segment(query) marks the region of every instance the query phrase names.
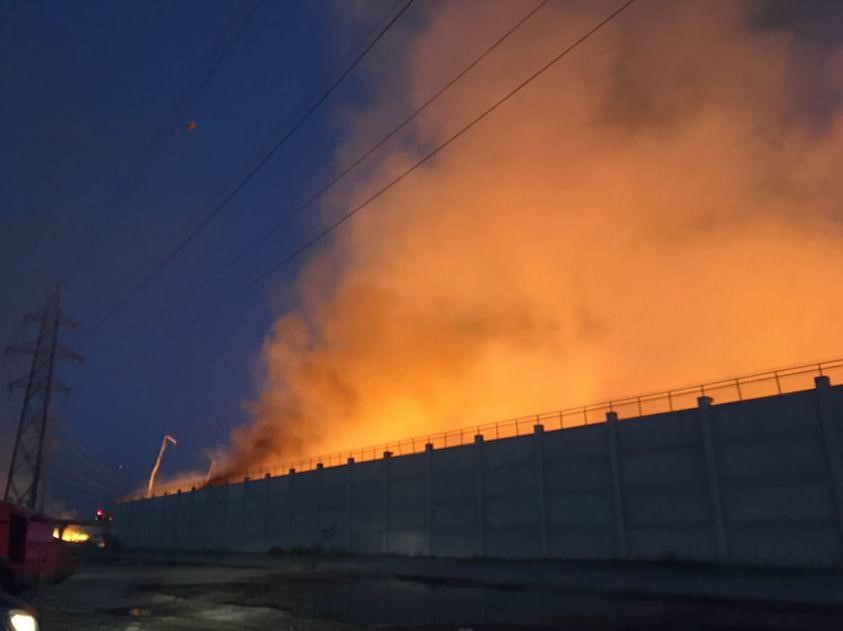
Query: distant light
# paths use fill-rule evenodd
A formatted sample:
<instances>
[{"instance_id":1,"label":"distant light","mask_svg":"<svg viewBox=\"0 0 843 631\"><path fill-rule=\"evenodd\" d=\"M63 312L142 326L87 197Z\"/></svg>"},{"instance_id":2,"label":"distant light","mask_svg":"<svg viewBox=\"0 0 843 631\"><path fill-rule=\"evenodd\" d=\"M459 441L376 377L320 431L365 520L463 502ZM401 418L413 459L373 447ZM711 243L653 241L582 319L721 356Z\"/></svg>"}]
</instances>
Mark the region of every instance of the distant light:
<instances>
[{"instance_id":1,"label":"distant light","mask_svg":"<svg viewBox=\"0 0 843 631\"><path fill-rule=\"evenodd\" d=\"M76 528L73 526L68 525L61 534L61 540L68 543L78 544L87 542L90 538L89 532Z\"/></svg>"},{"instance_id":2,"label":"distant light","mask_svg":"<svg viewBox=\"0 0 843 631\"><path fill-rule=\"evenodd\" d=\"M97 517L101 517L104 516L105 513L103 509L97 509L96 511L96 515Z\"/></svg>"},{"instance_id":3,"label":"distant light","mask_svg":"<svg viewBox=\"0 0 843 631\"><path fill-rule=\"evenodd\" d=\"M10 620L13 631L38 631L38 621L30 614L21 610L12 610L10 613Z\"/></svg>"}]
</instances>

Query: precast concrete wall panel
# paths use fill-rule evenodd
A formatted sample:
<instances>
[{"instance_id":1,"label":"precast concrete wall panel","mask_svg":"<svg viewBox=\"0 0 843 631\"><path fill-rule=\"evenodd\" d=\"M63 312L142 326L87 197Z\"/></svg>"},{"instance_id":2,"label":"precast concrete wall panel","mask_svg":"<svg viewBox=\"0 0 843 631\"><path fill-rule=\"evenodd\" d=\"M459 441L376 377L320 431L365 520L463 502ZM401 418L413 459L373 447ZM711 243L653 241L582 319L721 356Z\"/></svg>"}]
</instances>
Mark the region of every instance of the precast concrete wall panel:
<instances>
[{"instance_id":1,"label":"precast concrete wall panel","mask_svg":"<svg viewBox=\"0 0 843 631\"><path fill-rule=\"evenodd\" d=\"M244 517L243 513L245 509L244 501L245 489L245 483L228 484L224 487L222 519L223 523L221 538L218 543L218 547L228 550L237 549L242 542L242 530Z\"/></svg>"},{"instance_id":2,"label":"precast concrete wall panel","mask_svg":"<svg viewBox=\"0 0 843 631\"><path fill-rule=\"evenodd\" d=\"M837 439L838 445L843 446L843 388L837 387L829 391L829 402L830 422L832 426L837 429Z\"/></svg>"},{"instance_id":3,"label":"precast concrete wall panel","mask_svg":"<svg viewBox=\"0 0 843 631\"><path fill-rule=\"evenodd\" d=\"M317 476L321 475L321 488L319 496L319 515L320 545L323 550L341 550L346 548L348 476L347 468L331 468L315 472Z\"/></svg>"},{"instance_id":4,"label":"precast concrete wall panel","mask_svg":"<svg viewBox=\"0 0 843 631\"><path fill-rule=\"evenodd\" d=\"M149 542L160 547L164 548L163 535L163 517L165 501L168 498L162 498L161 501L150 501L148 508L150 515L148 519L148 526L146 534Z\"/></svg>"},{"instance_id":5,"label":"precast concrete wall panel","mask_svg":"<svg viewBox=\"0 0 843 631\"><path fill-rule=\"evenodd\" d=\"M183 549L190 550L201 550L209 547L207 543L206 524L209 517L207 507L208 493L208 489L200 489L185 495L190 498L191 507L190 516L188 523L188 531L184 533L183 542Z\"/></svg>"},{"instance_id":6,"label":"precast concrete wall panel","mask_svg":"<svg viewBox=\"0 0 843 631\"><path fill-rule=\"evenodd\" d=\"M531 435L482 443L476 450L482 450L483 464L483 509L485 555L496 557L525 558L542 556L539 541L540 527L539 520L538 495L540 486L537 479L536 442Z\"/></svg>"},{"instance_id":7,"label":"precast concrete wall panel","mask_svg":"<svg viewBox=\"0 0 843 631\"><path fill-rule=\"evenodd\" d=\"M226 515L228 506L228 486L222 485L208 488L208 500L205 507L206 522L205 523L205 543L206 549L220 549L224 548L225 536Z\"/></svg>"},{"instance_id":8,"label":"precast concrete wall panel","mask_svg":"<svg viewBox=\"0 0 843 631\"><path fill-rule=\"evenodd\" d=\"M141 517L142 525L140 536L141 542L141 547L160 547L160 541L158 537L160 530L158 527L157 518L160 512L160 502L156 501L159 498L155 498L146 501L143 508Z\"/></svg>"},{"instance_id":9,"label":"precast concrete wall panel","mask_svg":"<svg viewBox=\"0 0 843 631\"><path fill-rule=\"evenodd\" d=\"M387 553L412 556L426 555L428 540L428 530L426 463L425 454L415 454L406 457L392 458L389 464L389 487L388 496L389 510L387 546Z\"/></svg>"},{"instance_id":10,"label":"precast concrete wall panel","mask_svg":"<svg viewBox=\"0 0 843 631\"><path fill-rule=\"evenodd\" d=\"M295 476L288 475L280 477L276 477L269 480L269 501L267 522L265 527L266 537L270 544L268 549L285 547L290 535L290 495L291 485Z\"/></svg>"},{"instance_id":11,"label":"precast concrete wall panel","mask_svg":"<svg viewBox=\"0 0 843 631\"><path fill-rule=\"evenodd\" d=\"M564 559L606 559L612 557L614 542L612 506L611 500L607 495L590 492L575 493L571 492L563 496L558 496L548 499L549 556Z\"/></svg>"},{"instance_id":12,"label":"precast concrete wall panel","mask_svg":"<svg viewBox=\"0 0 843 631\"><path fill-rule=\"evenodd\" d=\"M475 446L449 448L433 452L431 489L432 503L432 538L433 554L440 556L472 556L478 554L478 518L476 485Z\"/></svg>"},{"instance_id":13,"label":"precast concrete wall panel","mask_svg":"<svg viewBox=\"0 0 843 631\"><path fill-rule=\"evenodd\" d=\"M614 520L611 493L612 486L606 429L603 424L586 426L545 433L542 440L545 452L544 484L547 510L549 555L557 558L576 559L606 559L612 556L614 544Z\"/></svg>"},{"instance_id":14,"label":"precast concrete wall panel","mask_svg":"<svg viewBox=\"0 0 843 631\"><path fill-rule=\"evenodd\" d=\"M775 565L843 565L843 387L832 387L820 376L813 390L718 405L701 392L697 408L626 419L609 414L606 421L568 429L535 428L531 434L498 440L480 435L468 444L404 456L386 455L381 459L231 484L119 504L115 511L114 532L125 545L149 548L259 550L296 548L345 550L357 553L470 557L687 560Z\"/></svg>"},{"instance_id":15,"label":"precast concrete wall panel","mask_svg":"<svg viewBox=\"0 0 843 631\"><path fill-rule=\"evenodd\" d=\"M243 509L239 534L241 541L235 545L237 549L250 552L264 551L272 547L266 536L265 532L269 505L269 479L259 479L243 484Z\"/></svg>"},{"instance_id":16,"label":"precast concrete wall panel","mask_svg":"<svg viewBox=\"0 0 843 631\"><path fill-rule=\"evenodd\" d=\"M738 562L784 564L825 564L841 562L840 525L837 520L827 451L817 411L816 391L811 390L782 397L752 401L757 405L728 404L711 408L718 446L718 468L722 482L724 513L730 556Z\"/></svg>"},{"instance_id":17,"label":"precast concrete wall panel","mask_svg":"<svg viewBox=\"0 0 843 631\"><path fill-rule=\"evenodd\" d=\"M712 531L713 520L712 507L708 495L706 465L697 409L624 421L619 424L618 441L620 474L622 479L624 520L630 558L690 559L704 561L716 559L716 544Z\"/></svg>"},{"instance_id":18,"label":"precast concrete wall panel","mask_svg":"<svg viewBox=\"0 0 843 631\"><path fill-rule=\"evenodd\" d=\"M546 455L545 464L545 490L550 496L589 491L605 494L611 486L607 447L606 428L601 424L551 432L546 432L543 437L543 443Z\"/></svg>"},{"instance_id":19,"label":"precast concrete wall panel","mask_svg":"<svg viewBox=\"0 0 843 631\"><path fill-rule=\"evenodd\" d=\"M352 517L351 550L358 552L370 554L378 554L383 552L385 525L386 494L385 487L385 470L383 461L370 461L349 465L353 470L352 502L353 508Z\"/></svg>"},{"instance_id":20,"label":"precast concrete wall panel","mask_svg":"<svg viewBox=\"0 0 843 631\"><path fill-rule=\"evenodd\" d=\"M165 529L165 540L167 548L178 549L180 546L179 537L185 526L189 515L186 509L186 502L181 502L182 496L181 492L171 496L171 501L166 512Z\"/></svg>"},{"instance_id":21,"label":"precast concrete wall panel","mask_svg":"<svg viewBox=\"0 0 843 631\"><path fill-rule=\"evenodd\" d=\"M290 502L291 520L290 547L306 549L319 547L321 539L319 529L319 518L318 514L320 485L319 480L321 472L315 471L295 473Z\"/></svg>"}]
</instances>

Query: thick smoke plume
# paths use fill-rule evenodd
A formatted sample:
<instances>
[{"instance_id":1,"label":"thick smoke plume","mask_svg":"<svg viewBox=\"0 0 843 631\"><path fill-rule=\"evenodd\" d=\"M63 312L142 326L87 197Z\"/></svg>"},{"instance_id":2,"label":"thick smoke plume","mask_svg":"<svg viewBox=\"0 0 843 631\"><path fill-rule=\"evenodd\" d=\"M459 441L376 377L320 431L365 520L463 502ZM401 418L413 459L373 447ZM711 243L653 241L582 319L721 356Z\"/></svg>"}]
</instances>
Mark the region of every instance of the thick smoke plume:
<instances>
[{"instance_id":1,"label":"thick smoke plume","mask_svg":"<svg viewBox=\"0 0 843 631\"><path fill-rule=\"evenodd\" d=\"M297 307L280 316L265 342L259 395L250 407L254 422L235 431L227 469L232 473L282 459L337 450L773 366L833 355L840 350L843 177L843 53L801 37L763 3L641 2L447 150L345 226L334 242L312 257L299 276ZM352 130L337 159L342 164L445 82L528 9L525 3L456 2L418 5L426 19L398 38L370 69L375 93L367 106L345 112ZM611 10L607 2L551 3L424 117L371 170L335 199L337 213L358 202L466 122Z\"/></svg>"}]
</instances>

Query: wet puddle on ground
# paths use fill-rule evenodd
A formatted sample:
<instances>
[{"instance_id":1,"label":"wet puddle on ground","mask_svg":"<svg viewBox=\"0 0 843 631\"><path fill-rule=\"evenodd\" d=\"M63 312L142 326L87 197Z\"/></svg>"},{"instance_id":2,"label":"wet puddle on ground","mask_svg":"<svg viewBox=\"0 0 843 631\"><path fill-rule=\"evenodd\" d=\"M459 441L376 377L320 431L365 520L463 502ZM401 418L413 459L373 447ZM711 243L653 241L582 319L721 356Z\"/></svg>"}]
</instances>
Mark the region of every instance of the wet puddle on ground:
<instances>
[{"instance_id":1,"label":"wet puddle on ground","mask_svg":"<svg viewBox=\"0 0 843 631\"><path fill-rule=\"evenodd\" d=\"M720 600L691 600L634 596L508 589L391 579L347 578L292 579L287 576L273 576L257 581L216 584L209 590L207 585L178 585L166 588L166 594L190 605L191 609L230 607L283 613L295 619L387 628L500 629L520 628L611 629L645 629L668 628L698 629L798 629L837 628L843 621L839 611L822 611L759 603L725 603ZM155 592L160 598L162 586L136 586L135 594Z\"/></svg>"}]
</instances>

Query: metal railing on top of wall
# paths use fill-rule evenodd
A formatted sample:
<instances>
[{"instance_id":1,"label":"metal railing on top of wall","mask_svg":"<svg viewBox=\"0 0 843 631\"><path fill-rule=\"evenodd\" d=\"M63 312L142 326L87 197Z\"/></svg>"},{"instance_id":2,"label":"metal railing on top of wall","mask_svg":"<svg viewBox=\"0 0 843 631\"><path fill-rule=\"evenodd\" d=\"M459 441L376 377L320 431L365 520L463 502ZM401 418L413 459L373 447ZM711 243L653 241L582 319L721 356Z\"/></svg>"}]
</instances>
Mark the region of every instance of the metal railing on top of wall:
<instances>
[{"instance_id":1,"label":"metal railing on top of wall","mask_svg":"<svg viewBox=\"0 0 843 631\"><path fill-rule=\"evenodd\" d=\"M547 429L563 429L605 422L605 412L614 411L620 420L693 408L697 406L697 396L710 396L719 404L784 394L812 388L815 376L843 376L843 359L835 359L762 372L653 393L633 396L587 405L465 427L460 429L423 435L369 447L353 449L262 466L238 476L227 479L226 484L264 477L274 477L295 471L299 472L347 464L350 459L360 462L382 459L387 452L393 455L406 455L424 452L428 443L435 449L460 446L474 442L474 436L481 435L485 441L514 437L534 433L534 425L541 424ZM153 497L201 488L205 482L201 477L156 487ZM144 498L143 493L124 498L128 501Z\"/></svg>"}]
</instances>

